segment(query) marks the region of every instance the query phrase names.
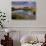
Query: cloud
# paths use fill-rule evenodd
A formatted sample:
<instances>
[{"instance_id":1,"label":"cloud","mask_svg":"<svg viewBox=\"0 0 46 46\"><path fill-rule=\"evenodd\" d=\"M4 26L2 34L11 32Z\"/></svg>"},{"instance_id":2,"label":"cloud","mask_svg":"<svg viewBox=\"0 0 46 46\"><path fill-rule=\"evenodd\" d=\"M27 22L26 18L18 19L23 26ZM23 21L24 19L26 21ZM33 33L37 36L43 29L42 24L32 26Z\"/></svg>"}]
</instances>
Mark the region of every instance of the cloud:
<instances>
[{"instance_id":1,"label":"cloud","mask_svg":"<svg viewBox=\"0 0 46 46\"><path fill-rule=\"evenodd\" d=\"M11 0L14 1L37 1L35 0Z\"/></svg>"}]
</instances>

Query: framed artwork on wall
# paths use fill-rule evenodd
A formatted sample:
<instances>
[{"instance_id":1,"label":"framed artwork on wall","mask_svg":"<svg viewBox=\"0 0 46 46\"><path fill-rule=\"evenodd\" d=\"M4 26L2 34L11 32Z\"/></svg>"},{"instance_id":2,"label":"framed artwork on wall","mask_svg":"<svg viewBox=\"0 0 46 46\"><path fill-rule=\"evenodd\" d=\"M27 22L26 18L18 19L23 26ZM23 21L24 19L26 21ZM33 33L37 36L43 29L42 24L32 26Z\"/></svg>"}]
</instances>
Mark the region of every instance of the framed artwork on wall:
<instances>
[{"instance_id":1,"label":"framed artwork on wall","mask_svg":"<svg viewBox=\"0 0 46 46\"><path fill-rule=\"evenodd\" d=\"M13 0L12 3L12 9L11 7L12 11L12 19L15 20L35 20L36 18L36 1L17 1Z\"/></svg>"}]
</instances>

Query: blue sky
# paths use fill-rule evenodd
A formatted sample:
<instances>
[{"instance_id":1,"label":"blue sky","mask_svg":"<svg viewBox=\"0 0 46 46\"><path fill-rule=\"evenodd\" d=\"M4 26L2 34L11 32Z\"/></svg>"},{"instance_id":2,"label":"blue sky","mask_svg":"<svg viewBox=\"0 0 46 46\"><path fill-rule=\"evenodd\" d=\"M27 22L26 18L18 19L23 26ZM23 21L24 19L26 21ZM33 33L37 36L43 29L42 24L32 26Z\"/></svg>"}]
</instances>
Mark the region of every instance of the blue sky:
<instances>
[{"instance_id":1,"label":"blue sky","mask_svg":"<svg viewBox=\"0 0 46 46\"><path fill-rule=\"evenodd\" d=\"M13 0L12 5L18 5L29 6L34 5L35 7L36 3L37 2L21 2L23 1L17 2L19 1L15 2Z\"/></svg>"},{"instance_id":2,"label":"blue sky","mask_svg":"<svg viewBox=\"0 0 46 46\"><path fill-rule=\"evenodd\" d=\"M11 0L14 1L37 1L35 0Z\"/></svg>"}]
</instances>

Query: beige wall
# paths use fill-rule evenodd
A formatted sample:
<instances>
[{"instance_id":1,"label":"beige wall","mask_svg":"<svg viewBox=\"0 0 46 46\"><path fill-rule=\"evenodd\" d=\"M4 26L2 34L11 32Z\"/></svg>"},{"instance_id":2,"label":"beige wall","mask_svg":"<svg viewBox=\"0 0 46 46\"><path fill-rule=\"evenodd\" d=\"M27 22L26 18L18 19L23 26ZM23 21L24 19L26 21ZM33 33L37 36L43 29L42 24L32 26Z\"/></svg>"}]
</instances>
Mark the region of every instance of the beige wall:
<instances>
[{"instance_id":1,"label":"beige wall","mask_svg":"<svg viewBox=\"0 0 46 46\"><path fill-rule=\"evenodd\" d=\"M6 23L5 21L5 26L9 28L7 29L10 29L10 31L21 31L19 32L20 34L20 37L23 36L23 35L28 33L29 34L30 34L30 32L34 31L32 32L37 31L39 32L42 31L45 31L45 32L41 32L43 33L46 33L46 9L46 5L45 7L46 3L46 0L36 0L37 4L37 11L36 20L19 20L21 21L17 20L11 20L11 0L0 0L0 10L1 10L6 13L7 19ZM14 39L16 40L17 39L18 41L19 34L17 34L19 33L15 33L16 38ZM14 46L15 46L15 42L16 44L17 46L21 44L17 41L16 42L14 41ZM1 27L0 30L1 31L2 31ZM26 27L24 28L23 28L21 27ZM36 33L38 32L35 32L35 34ZM12 36L15 34L12 35L10 36ZM29 28L25 28L27 27ZM1 35L0 37L2 37ZM12 27L14 28L11 28ZM19 29L19 27L20 27L20 28ZM31 28L30 29L30 27L31 27ZM4 31L4 30L3 29L3 31ZM1 33L0 32L0 34L1 34Z\"/></svg>"},{"instance_id":2,"label":"beige wall","mask_svg":"<svg viewBox=\"0 0 46 46\"><path fill-rule=\"evenodd\" d=\"M3 10L1 11L6 12L7 20L7 22L5 24L6 27L46 27L46 8L45 3L46 5L46 0L41 0L43 1L39 0L36 0L37 5L36 3L37 6L37 11L36 20L19 20L21 21L17 20L12 20L11 17L11 8L12 4L11 6L11 0L0 0L0 10Z\"/></svg>"},{"instance_id":3,"label":"beige wall","mask_svg":"<svg viewBox=\"0 0 46 46\"><path fill-rule=\"evenodd\" d=\"M45 35L46 31L30 31L30 30L27 31L26 29L25 31L12 30L12 32L10 32L10 36L13 39L13 46L20 46L21 44L20 44L20 41L22 37L26 35L29 35L34 37L34 36L37 36L37 37L39 41L44 41L44 35ZM1 39L6 39L4 38L4 34L6 35L6 32L3 31L4 32L0 31L0 41L1 41ZM41 39L43 39L41 40ZM1 42L0 43L1 43Z\"/></svg>"}]
</instances>

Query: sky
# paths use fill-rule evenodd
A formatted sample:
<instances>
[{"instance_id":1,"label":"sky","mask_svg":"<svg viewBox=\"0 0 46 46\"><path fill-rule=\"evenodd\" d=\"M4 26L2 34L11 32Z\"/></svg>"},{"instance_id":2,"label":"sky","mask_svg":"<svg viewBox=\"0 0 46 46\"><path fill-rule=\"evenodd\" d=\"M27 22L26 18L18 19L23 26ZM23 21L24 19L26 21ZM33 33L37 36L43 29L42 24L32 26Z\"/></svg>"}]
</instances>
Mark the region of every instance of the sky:
<instances>
[{"instance_id":1,"label":"sky","mask_svg":"<svg viewBox=\"0 0 46 46\"><path fill-rule=\"evenodd\" d=\"M18 5L29 6L35 6L36 4L36 2L30 2L22 1L18 2L20 1L14 2L13 0L12 5Z\"/></svg>"},{"instance_id":2,"label":"sky","mask_svg":"<svg viewBox=\"0 0 46 46\"><path fill-rule=\"evenodd\" d=\"M35 0L11 0L14 1L37 1Z\"/></svg>"}]
</instances>

